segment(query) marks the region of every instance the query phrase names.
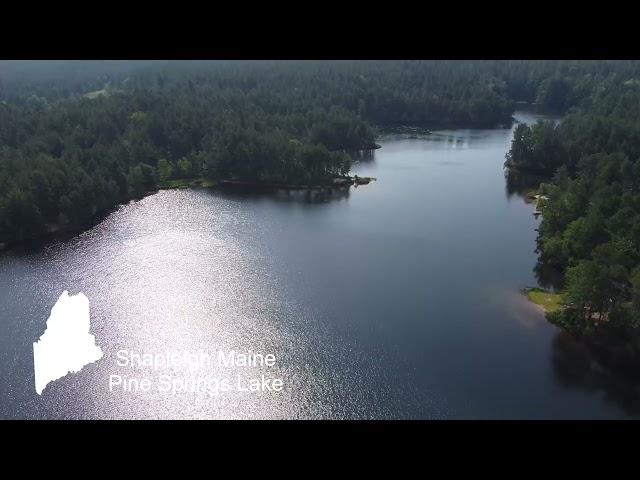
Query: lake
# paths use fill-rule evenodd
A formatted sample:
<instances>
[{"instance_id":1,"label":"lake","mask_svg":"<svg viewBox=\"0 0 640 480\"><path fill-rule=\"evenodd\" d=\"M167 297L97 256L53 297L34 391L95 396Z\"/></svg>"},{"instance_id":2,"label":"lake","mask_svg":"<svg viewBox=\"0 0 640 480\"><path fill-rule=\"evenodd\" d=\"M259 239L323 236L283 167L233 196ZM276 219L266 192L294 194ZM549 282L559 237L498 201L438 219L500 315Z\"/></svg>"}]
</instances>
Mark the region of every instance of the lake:
<instances>
[{"instance_id":1,"label":"lake","mask_svg":"<svg viewBox=\"0 0 640 480\"><path fill-rule=\"evenodd\" d=\"M35 251L14 250L0 254L0 418L238 418L367 419L390 418L455 419L629 418L639 416L637 386L608 370L585 346L547 322L542 312L519 293L520 288L537 285L535 243L537 223L532 205L506 183L502 167L513 129L437 131L414 139L399 135L382 136L380 148L354 166L354 174L377 178L372 184L330 194L202 189L162 191L120 207L95 227L69 240L53 241ZM121 349L158 354L170 351L236 351L274 354L275 366L211 366L209 374L245 382L263 375L283 379L283 391L232 391L213 396L204 391L143 391L110 386L111 374L123 379L162 375L182 381L195 374L161 367L152 371L117 365ZM44 331L51 308L64 290L87 295L91 306L91 330L105 357L47 386L41 397L35 393L32 344ZM519 111L515 118L530 123L538 116Z\"/></svg>"}]
</instances>

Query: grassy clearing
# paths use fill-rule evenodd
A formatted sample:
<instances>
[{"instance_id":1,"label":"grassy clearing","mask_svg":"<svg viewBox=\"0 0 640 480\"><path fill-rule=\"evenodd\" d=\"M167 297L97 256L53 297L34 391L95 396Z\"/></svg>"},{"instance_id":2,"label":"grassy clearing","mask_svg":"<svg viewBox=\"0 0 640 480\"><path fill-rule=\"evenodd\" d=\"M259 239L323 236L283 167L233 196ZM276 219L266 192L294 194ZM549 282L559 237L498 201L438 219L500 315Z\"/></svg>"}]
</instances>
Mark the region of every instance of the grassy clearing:
<instances>
[{"instance_id":1,"label":"grassy clearing","mask_svg":"<svg viewBox=\"0 0 640 480\"><path fill-rule=\"evenodd\" d=\"M107 95L107 91L104 89L103 89L87 93L83 96L90 99L94 99L101 96L106 95Z\"/></svg>"},{"instance_id":2,"label":"grassy clearing","mask_svg":"<svg viewBox=\"0 0 640 480\"><path fill-rule=\"evenodd\" d=\"M560 310L563 306L563 297L561 293L554 293L538 288L528 288L523 291L530 301L542 307L546 313L552 313Z\"/></svg>"},{"instance_id":3,"label":"grassy clearing","mask_svg":"<svg viewBox=\"0 0 640 480\"><path fill-rule=\"evenodd\" d=\"M84 94L84 97L90 99L94 99L103 96L108 96L114 93L122 92L124 90L120 90L104 88L103 89L90 92Z\"/></svg>"}]
</instances>

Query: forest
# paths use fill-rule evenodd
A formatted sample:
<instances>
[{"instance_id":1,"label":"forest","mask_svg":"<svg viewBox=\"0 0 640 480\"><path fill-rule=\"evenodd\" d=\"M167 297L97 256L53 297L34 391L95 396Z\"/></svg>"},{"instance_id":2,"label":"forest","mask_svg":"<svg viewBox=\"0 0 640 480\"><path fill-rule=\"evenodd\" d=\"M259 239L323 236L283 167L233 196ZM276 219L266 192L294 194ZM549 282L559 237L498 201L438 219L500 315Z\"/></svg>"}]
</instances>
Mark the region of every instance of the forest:
<instances>
[{"instance_id":1,"label":"forest","mask_svg":"<svg viewBox=\"0 0 640 480\"><path fill-rule=\"evenodd\" d=\"M586 154L617 153L628 156L623 168L633 168L636 151L637 94L640 63L621 61L185 61L0 62L0 243L8 244L42 238L55 231L79 231L116 206L183 179L240 180L263 183L329 184L337 177L349 175L353 151L374 148L378 126L416 124L432 127L467 127L488 128L511 125L516 102L533 102L546 111L571 114L559 132L547 125L537 126L529 133L520 126L510 162L536 168L550 175L563 165L569 182L576 178L581 158ZM612 188L608 178L599 180ZM616 146L624 142L624 152ZM565 139L567 128L573 133Z\"/></svg>"},{"instance_id":2,"label":"forest","mask_svg":"<svg viewBox=\"0 0 640 480\"><path fill-rule=\"evenodd\" d=\"M542 216L538 237L539 266L550 266L562 273L561 289L564 307L550 316L553 321L582 334L611 340L631 351L640 351L640 198L640 78L621 72L613 71L590 88L581 89L579 79L567 81L568 89L573 92L582 91L580 95L574 94L572 110L560 123L541 121L532 126L518 125L505 164L509 171L531 171L545 176L547 180L540 187L541 199L538 206Z\"/></svg>"}]
</instances>

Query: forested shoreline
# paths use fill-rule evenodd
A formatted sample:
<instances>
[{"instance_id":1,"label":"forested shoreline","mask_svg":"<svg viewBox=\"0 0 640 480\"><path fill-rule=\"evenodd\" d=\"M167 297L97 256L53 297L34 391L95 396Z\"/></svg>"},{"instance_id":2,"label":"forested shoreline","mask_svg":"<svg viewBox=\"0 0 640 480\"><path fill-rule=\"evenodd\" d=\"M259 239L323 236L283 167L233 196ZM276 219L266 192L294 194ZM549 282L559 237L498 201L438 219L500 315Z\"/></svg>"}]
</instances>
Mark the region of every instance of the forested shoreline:
<instances>
[{"instance_id":1,"label":"forested shoreline","mask_svg":"<svg viewBox=\"0 0 640 480\"><path fill-rule=\"evenodd\" d=\"M542 216L538 237L539 271L550 266L562 273L558 297L562 307L548 315L553 322L596 341L614 346L629 355L637 356L640 349L640 77L613 72L584 95L576 108L560 122L540 121L533 126L517 125L505 166L511 172L528 171L548 177L539 188L540 199L538 208Z\"/></svg>"},{"instance_id":2,"label":"forested shoreline","mask_svg":"<svg viewBox=\"0 0 640 480\"><path fill-rule=\"evenodd\" d=\"M329 184L334 178L348 175L353 160L347 152L375 147L376 126L418 124L433 127L490 128L511 124L515 101L534 102L543 109L560 113L587 107L608 91L608 86L640 78L638 62L446 61L338 61L180 62L62 62L49 68L38 62L2 62L0 70L0 243L9 244L45 237L50 230L78 231L115 206L172 182L198 179L247 181L252 183Z\"/></svg>"}]
</instances>

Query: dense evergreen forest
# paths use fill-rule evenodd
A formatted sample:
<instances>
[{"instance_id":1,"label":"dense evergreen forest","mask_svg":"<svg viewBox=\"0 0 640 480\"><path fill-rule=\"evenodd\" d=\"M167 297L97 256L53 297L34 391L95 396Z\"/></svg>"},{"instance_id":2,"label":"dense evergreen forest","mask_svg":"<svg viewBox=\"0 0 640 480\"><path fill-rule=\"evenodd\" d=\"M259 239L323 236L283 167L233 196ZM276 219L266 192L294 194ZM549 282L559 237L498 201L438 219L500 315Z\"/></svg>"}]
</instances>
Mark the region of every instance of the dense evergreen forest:
<instances>
[{"instance_id":1,"label":"dense evergreen forest","mask_svg":"<svg viewBox=\"0 0 640 480\"><path fill-rule=\"evenodd\" d=\"M625 63L621 70L613 70L602 77L595 74L565 78L563 90L570 91L574 109L559 123L541 120L534 126L518 125L506 163L510 171L532 171L550 178L539 188L542 196L539 206L542 216L538 239L541 267L553 266L563 274L562 290L565 307L551 315L554 321L587 335L610 339L632 351L640 351L640 80L635 69L635 63Z\"/></svg>"},{"instance_id":2,"label":"dense evergreen forest","mask_svg":"<svg viewBox=\"0 0 640 480\"><path fill-rule=\"evenodd\" d=\"M492 127L511 124L516 101L535 102L542 108L555 112L588 111L593 118L579 112L561 125L574 133L564 141L564 132L527 132L519 127L511 164L529 164L550 174L560 165L566 165L566 178L575 179L581 154L620 151L612 146L624 142L628 163L637 157L634 134L637 116L631 101L637 98L640 66L637 62L601 61L355 61L77 62L55 62L0 62L0 243L12 243L42 237L54 230L79 230L113 207L179 179L231 179L265 183L324 184L349 173L352 161L349 151L375 148L376 126L394 124L420 124L432 127ZM529 148L528 135L536 139L542 135L543 143ZM522 153L516 153L521 142L525 146Z\"/></svg>"}]
</instances>

